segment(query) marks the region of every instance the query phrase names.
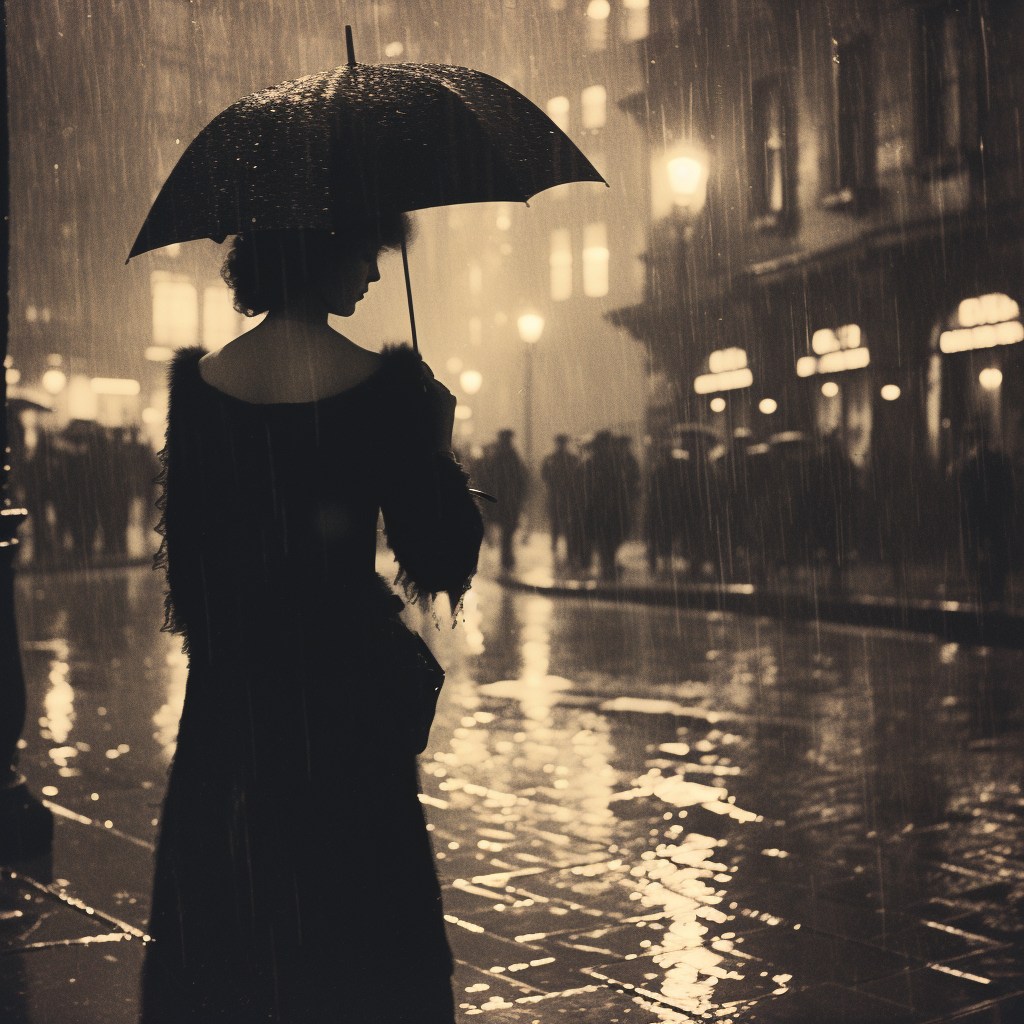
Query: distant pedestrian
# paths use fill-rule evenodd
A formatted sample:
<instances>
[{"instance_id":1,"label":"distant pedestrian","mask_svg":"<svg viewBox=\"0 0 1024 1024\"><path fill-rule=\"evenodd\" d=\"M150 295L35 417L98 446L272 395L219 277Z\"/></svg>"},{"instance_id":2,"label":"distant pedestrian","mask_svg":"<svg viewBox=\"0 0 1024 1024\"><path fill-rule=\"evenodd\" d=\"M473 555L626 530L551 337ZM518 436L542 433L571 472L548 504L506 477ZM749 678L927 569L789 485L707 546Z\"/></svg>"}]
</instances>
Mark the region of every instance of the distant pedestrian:
<instances>
[{"instance_id":1,"label":"distant pedestrian","mask_svg":"<svg viewBox=\"0 0 1024 1024\"><path fill-rule=\"evenodd\" d=\"M1000 601L1004 597L1011 556L1011 541L1014 517L1014 480L1012 464L1005 454L993 445L987 431L979 429L968 435L967 451L958 470L957 479L960 501L963 544L968 566L983 602Z\"/></svg>"},{"instance_id":2,"label":"distant pedestrian","mask_svg":"<svg viewBox=\"0 0 1024 1024\"><path fill-rule=\"evenodd\" d=\"M63 548L63 526L58 519L57 510L59 504L56 495L60 488L60 450L50 429L41 425L37 431L35 447L26 467L25 480L25 501L29 512L33 542L33 560L47 562L56 558Z\"/></svg>"},{"instance_id":3,"label":"distant pedestrian","mask_svg":"<svg viewBox=\"0 0 1024 1024\"><path fill-rule=\"evenodd\" d=\"M635 501L634 461L628 449L607 430L597 432L591 444L591 453L586 465L585 475L587 504L602 578L609 581L616 578L616 553L630 532Z\"/></svg>"},{"instance_id":4,"label":"distant pedestrian","mask_svg":"<svg viewBox=\"0 0 1024 1024\"><path fill-rule=\"evenodd\" d=\"M589 573L593 556L594 542L593 525L590 513L590 503L592 496L588 490L591 485L589 466L590 456L588 445L573 470L569 483L570 491L567 507L566 526L567 566L575 572Z\"/></svg>"},{"instance_id":5,"label":"distant pedestrian","mask_svg":"<svg viewBox=\"0 0 1024 1024\"><path fill-rule=\"evenodd\" d=\"M485 509L497 524L499 531L502 569L510 570L515 567L514 537L519 524L529 487L528 470L513 444L514 430L504 429L498 432L497 441L486 448L478 467L479 487L497 497L497 503Z\"/></svg>"},{"instance_id":6,"label":"distant pedestrian","mask_svg":"<svg viewBox=\"0 0 1024 1024\"><path fill-rule=\"evenodd\" d=\"M129 433L121 430L108 430L102 437L102 459L99 466L98 488L104 555L116 559L123 559L127 554L127 532L137 488Z\"/></svg>"},{"instance_id":7,"label":"distant pedestrian","mask_svg":"<svg viewBox=\"0 0 1024 1024\"><path fill-rule=\"evenodd\" d=\"M565 434L560 434L555 437L556 449L543 460L541 473L547 492L547 510L551 536L551 550L557 557L559 537L565 537L568 544L568 523L572 511L571 506L575 492L574 483L579 463L578 459L568 447L569 436Z\"/></svg>"},{"instance_id":8,"label":"distant pedestrian","mask_svg":"<svg viewBox=\"0 0 1024 1024\"><path fill-rule=\"evenodd\" d=\"M671 446L667 444L652 445L647 467L644 490L644 516L643 531L648 567L651 574L671 569L674 543L680 532L682 483L678 469L678 460L673 459Z\"/></svg>"}]
</instances>

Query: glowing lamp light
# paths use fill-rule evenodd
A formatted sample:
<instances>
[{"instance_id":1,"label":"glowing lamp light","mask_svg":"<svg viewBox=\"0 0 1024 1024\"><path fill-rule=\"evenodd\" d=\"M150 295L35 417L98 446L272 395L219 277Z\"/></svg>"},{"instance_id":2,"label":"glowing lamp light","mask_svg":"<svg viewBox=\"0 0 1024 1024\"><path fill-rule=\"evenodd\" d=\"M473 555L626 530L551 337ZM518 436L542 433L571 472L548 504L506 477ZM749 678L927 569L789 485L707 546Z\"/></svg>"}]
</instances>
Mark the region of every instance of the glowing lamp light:
<instances>
[{"instance_id":1,"label":"glowing lamp light","mask_svg":"<svg viewBox=\"0 0 1024 1024\"><path fill-rule=\"evenodd\" d=\"M803 377L813 376L817 371L817 358L814 356L806 356L798 359L796 368L798 376Z\"/></svg>"},{"instance_id":2,"label":"glowing lamp light","mask_svg":"<svg viewBox=\"0 0 1024 1024\"><path fill-rule=\"evenodd\" d=\"M747 356L745 350L736 347L712 352L709 358L709 370L714 374L728 372L734 370L739 370L747 367Z\"/></svg>"},{"instance_id":3,"label":"glowing lamp light","mask_svg":"<svg viewBox=\"0 0 1024 1024\"><path fill-rule=\"evenodd\" d=\"M894 401L899 398L901 391L897 385L891 384L887 384L882 387L880 393L882 398L887 401Z\"/></svg>"},{"instance_id":4,"label":"glowing lamp light","mask_svg":"<svg viewBox=\"0 0 1024 1024\"><path fill-rule=\"evenodd\" d=\"M996 324L1017 319L1020 314L1018 303L1006 295L999 292L963 300L958 306L958 321L961 327L969 328L983 325Z\"/></svg>"},{"instance_id":5,"label":"glowing lamp light","mask_svg":"<svg viewBox=\"0 0 1024 1024\"><path fill-rule=\"evenodd\" d=\"M999 388L1001 385L1003 377L1002 372L997 368L990 367L982 370L979 375L979 382L985 390L993 391Z\"/></svg>"},{"instance_id":6,"label":"glowing lamp light","mask_svg":"<svg viewBox=\"0 0 1024 1024\"><path fill-rule=\"evenodd\" d=\"M5 375L6 383L10 385L14 385L18 384L21 378L21 371L16 368L10 367L5 370Z\"/></svg>"},{"instance_id":7,"label":"glowing lamp light","mask_svg":"<svg viewBox=\"0 0 1024 1024\"><path fill-rule=\"evenodd\" d=\"M766 415L770 415L776 412L778 406L776 401L771 398L765 398L760 401L758 408L760 412Z\"/></svg>"},{"instance_id":8,"label":"glowing lamp light","mask_svg":"<svg viewBox=\"0 0 1024 1024\"><path fill-rule=\"evenodd\" d=\"M384 49L385 56L392 58L400 57L404 52L404 45L399 41L394 41L387 44Z\"/></svg>"},{"instance_id":9,"label":"glowing lamp light","mask_svg":"<svg viewBox=\"0 0 1024 1024\"><path fill-rule=\"evenodd\" d=\"M144 354L147 361L162 362L166 362L171 360L174 354L174 350L167 346L148 346L145 350Z\"/></svg>"},{"instance_id":10,"label":"glowing lamp light","mask_svg":"<svg viewBox=\"0 0 1024 1024\"><path fill-rule=\"evenodd\" d=\"M985 324L943 332L940 336L940 350L947 354L1016 343L1024 341L1024 325L1019 321L1010 321L996 324Z\"/></svg>"},{"instance_id":11,"label":"glowing lamp light","mask_svg":"<svg viewBox=\"0 0 1024 1024\"><path fill-rule=\"evenodd\" d=\"M457 405L454 413L455 419L462 421L469 420L472 416L472 411L471 407L463 405Z\"/></svg>"},{"instance_id":12,"label":"glowing lamp light","mask_svg":"<svg viewBox=\"0 0 1024 1024\"><path fill-rule=\"evenodd\" d=\"M540 340L545 324L544 318L540 315L535 313L526 313L519 316L517 323L518 329L522 342L529 344L533 344Z\"/></svg>"},{"instance_id":13,"label":"glowing lamp light","mask_svg":"<svg viewBox=\"0 0 1024 1024\"><path fill-rule=\"evenodd\" d=\"M829 381L822 384L821 391L824 396L830 398L837 396L839 392L839 387L837 383L832 381Z\"/></svg>"},{"instance_id":14,"label":"glowing lamp light","mask_svg":"<svg viewBox=\"0 0 1024 1024\"><path fill-rule=\"evenodd\" d=\"M61 392L67 384L67 378L64 372L57 368L53 368L44 372L41 379L43 389L49 393L55 395Z\"/></svg>"},{"instance_id":15,"label":"glowing lamp light","mask_svg":"<svg viewBox=\"0 0 1024 1024\"><path fill-rule=\"evenodd\" d=\"M694 389L697 394L706 394L743 388L751 386L753 382L753 376L750 368L740 368L725 372L704 374L694 379Z\"/></svg>"},{"instance_id":16,"label":"glowing lamp light","mask_svg":"<svg viewBox=\"0 0 1024 1024\"><path fill-rule=\"evenodd\" d=\"M718 413L724 412L726 405L725 398L717 397L710 401L710 407L713 412Z\"/></svg>"},{"instance_id":17,"label":"glowing lamp light","mask_svg":"<svg viewBox=\"0 0 1024 1024\"><path fill-rule=\"evenodd\" d=\"M610 16L611 9L610 3L606 0L591 0L587 8L587 17L596 20L605 20Z\"/></svg>"},{"instance_id":18,"label":"glowing lamp light","mask_svg":"<svg viewBox=\"0 0 1024 1024\"><path fill-rule=\"evenodd\" d=\"M667 167L670 184L673 192L683 196L693 196L698 190L702 173L702 167L699 161L691 157L683 156L669 161Z\"/></svg>"},{"instance_id":19,"label":"glowing lamp light","mask_svg":"<svg viewBox=\"0 0 1024 1024\"><path fill-rule=\"evenodd\" d=\"M466 370L461 373L459 380L460 386L465 393L469 395L476 394L480 389L482 385L482 376L477 370Z\"/></svg>"}]
</instances>

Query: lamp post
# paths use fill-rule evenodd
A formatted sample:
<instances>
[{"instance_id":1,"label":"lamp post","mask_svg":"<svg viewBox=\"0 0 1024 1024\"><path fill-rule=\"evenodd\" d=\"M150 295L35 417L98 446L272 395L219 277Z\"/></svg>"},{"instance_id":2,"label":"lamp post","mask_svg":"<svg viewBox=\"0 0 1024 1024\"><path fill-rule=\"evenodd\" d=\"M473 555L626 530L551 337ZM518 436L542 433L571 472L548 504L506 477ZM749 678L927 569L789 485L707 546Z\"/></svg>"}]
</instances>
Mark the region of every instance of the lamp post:
<instances>
[{"instance_id":1,"label":"lamp post","mask_svg":"<svg viewBox=\"0 0 1024 1024\"><path fill-rule=\"evenodd\" d=\"M542 335L545 323L543 316L532 311L519 316L517 324L521 340L525 343L524 430L524 444L527 467L532 473L533 463L533 439L532 394L533 372L533 347Z\"/></svg>"}]
</instances>

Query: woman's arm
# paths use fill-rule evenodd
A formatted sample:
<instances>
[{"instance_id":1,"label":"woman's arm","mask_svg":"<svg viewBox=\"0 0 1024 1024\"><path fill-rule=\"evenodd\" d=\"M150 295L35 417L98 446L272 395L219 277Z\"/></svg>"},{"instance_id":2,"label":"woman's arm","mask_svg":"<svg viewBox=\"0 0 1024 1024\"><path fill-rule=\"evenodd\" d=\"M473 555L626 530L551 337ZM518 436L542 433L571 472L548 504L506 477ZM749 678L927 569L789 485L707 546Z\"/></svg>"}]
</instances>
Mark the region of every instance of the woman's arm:
<instances>
[{"instance_id":1,"label":"woman's arm","mask_svg":"<svg viewBox=\"0 0 1024 1024\"><path fill-rule=\"evenodd\" d=\"M385 356L396 361L394 409L384 410L384 440L381 471L381 502L388 542L401 567L399 579L411 599L432 598L445 591L454 614L475 573L483 529L479 509L468 488L468 477L450 452L455 399L433 376L416 354L407 349L392 350Z\"/></svg>"}]
</instances>

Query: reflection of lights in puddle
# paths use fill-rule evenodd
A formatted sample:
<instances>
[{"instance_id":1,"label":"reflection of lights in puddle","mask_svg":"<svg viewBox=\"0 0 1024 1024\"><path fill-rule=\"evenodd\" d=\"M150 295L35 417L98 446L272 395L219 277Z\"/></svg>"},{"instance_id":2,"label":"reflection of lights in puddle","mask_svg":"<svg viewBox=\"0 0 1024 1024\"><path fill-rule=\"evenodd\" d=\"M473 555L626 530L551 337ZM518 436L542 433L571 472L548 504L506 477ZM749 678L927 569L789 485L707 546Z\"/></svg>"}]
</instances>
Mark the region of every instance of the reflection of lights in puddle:
<instances>
[{"instance_id":1,"label":"reflection of lights in puddle","mask_svg":"<svg viewBox=\"0 0 1024 1024\"><path fill-rule=\"evenodd\" d=\"M43 738L52 740L61 745L68 737L76 717L74 709L74 690L68 679L69 666L66 661L58 659L51 662L48 677L50 687L44 698L44 708L47 716L39 718Z\"/></svg>"},{"instance_id":2,"label":"reflection of lights in puddle","mask_svg":"<svg viewBox=\"0 0 1024 1024\"><path fill-rule=\"evenodd\" d=\"M166 657L166 663L168 667L167 700L153 716L152 720L157 729L153 735L162 748L162 755L169 762L175 752L178 727L184 701L188 667L188 658L182 651L171 651Z\"/></svg>"}]
</instances>

